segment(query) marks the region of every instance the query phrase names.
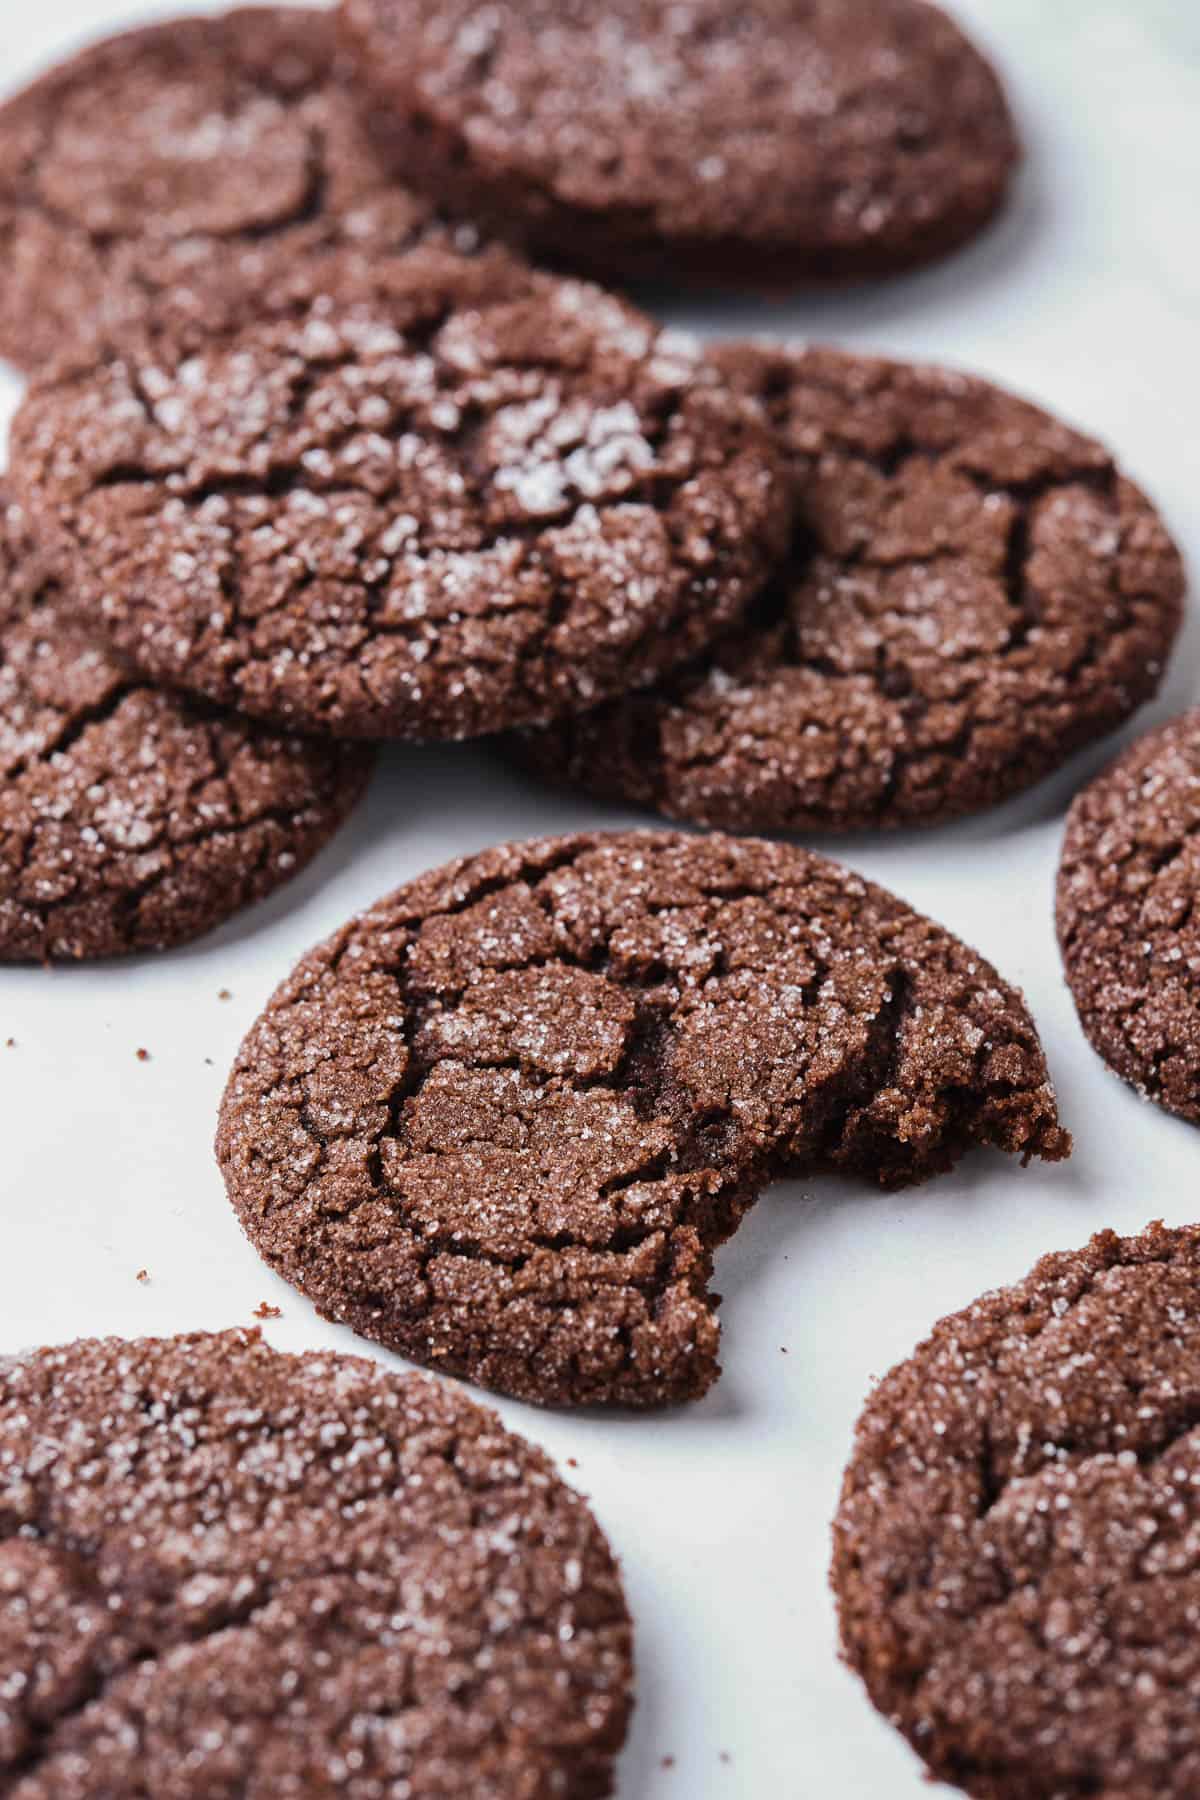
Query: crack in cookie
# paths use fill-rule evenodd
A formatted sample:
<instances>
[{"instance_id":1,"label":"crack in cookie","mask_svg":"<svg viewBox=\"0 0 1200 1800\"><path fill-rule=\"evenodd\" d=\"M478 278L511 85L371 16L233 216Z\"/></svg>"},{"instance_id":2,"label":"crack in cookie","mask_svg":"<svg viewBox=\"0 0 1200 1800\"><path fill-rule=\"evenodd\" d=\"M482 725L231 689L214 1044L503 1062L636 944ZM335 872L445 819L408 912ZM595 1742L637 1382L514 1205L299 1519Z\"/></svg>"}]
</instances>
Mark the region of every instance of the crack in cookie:
<instances>
[{"instance_id":1,"label":"crack in cookie","mask_svg":"<svg viewBox=\"0 0 1200 1800\"><path fill-rule=\"evenodd\" d=\"M0 495L0 962L95 958L170 947L207 931L290 880L334 834L359 800L374 764L371 751L281 735L210 706L147 687L94 642L29 536L23 514Z\"/></svg>"},{"instance_id":2,"label":"crack in cookie","mask_svg":"<svg viewBox=\"0 0 1200 1800\"><path fill-rule=\"evenodd\" d=\"M468 226L444 226L431 206L388 173L368 138L368 117L327 15L300 8L253 7L131 31L93 46L52 71L0 108L0 352L28 371L66 352L83 357L151 329L179 342L320 291L323 265L334 252L376 259L425 240L465 249L478 239Z\"/></svg>"}]
</instances>

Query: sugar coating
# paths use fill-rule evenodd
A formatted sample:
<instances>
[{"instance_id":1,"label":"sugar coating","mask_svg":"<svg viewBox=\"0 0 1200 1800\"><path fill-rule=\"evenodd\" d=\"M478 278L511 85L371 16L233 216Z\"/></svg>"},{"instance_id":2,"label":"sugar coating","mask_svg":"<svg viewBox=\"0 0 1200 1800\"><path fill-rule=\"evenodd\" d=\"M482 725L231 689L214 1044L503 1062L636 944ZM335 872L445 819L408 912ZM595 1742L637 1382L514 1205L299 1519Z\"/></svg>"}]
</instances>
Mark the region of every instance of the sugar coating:
<instances>
[{"instance_id":1,"label":"sugar coating","mask_svg":"<svg viewBox=\"0 0 1200 1800\"><path fill-rule=\"evenodd\" d=\"M303 959L243 1043L224 1097L216 1151L241 1224L267 1261L333 1317L413 1358L536 1403L657 1406L699 1396L718 1375L712 1258L768 1179L839 1169L894 1187L950 1168L973 1143L1053 1160L1068 1153L1037 1033L1019 996L976 954L894 898L827 860L781 844L620 832L543 840L491 850L411 882Z\"/></svg>"},{"instance_id":2,"label":"sugar coating","mask_svg":"<svg viewBox=\"0 0 1200 1800\"><path fill-rule=\"evenodd\" d=\"M1200 1122L1200 790L1200 709L1195 709L1139 740L1077 796L1068 818L1057 883L1057 930L1068 980L1084 1030L1098 1053L1146 1098L1193 1122Z\"/></svg>"},{"instance_id":3,"label":"sugar coating","mask_svg":"<svg viewBox=\"0 0 1200 1800\"><path fill-rule=\"evenodd\" d=\"M598 289L537 274L508 257L464 257L429 244L380 260L331 257L319 300L182 349L162 336L87 367L59 369L29 393L14 429L14 466L29 510L72 554L75 581L119 650L144 673L272 721L343 736L436 738L473 735L574 709L662 674L737 620L785 544L792 505L781 461L755 406L727 389L696 349Z\"/></svg>"},{"instance_id":4,"label":"sugar coating","mask_svg":"<svg viewBox=\"0 0 1200 1800\"><path fill-rule=\"evenodd\" d=\"M147 687L95 643L75 604L72 588L53 579L19 509L0 491L0 961L70 959L166 948L202 933L288 881L338 829L363 791L375 759L367 750L281 735L229 714Z\"/></svg>"},{"instance_id":5,"label":"sugar coating","mask_svg":"<svg viewBox=\"0 0 1200 1800\"><path fill-rule=\"evenodd\" d=\"M430 205L387 175L366 135L367 112L351 85L330 16L299 8L255 7L128 32L93 46L56 68L0 108L0 352L28 370L66 349L78 354L151 325L179 338L283 304L288 297L320 285L322 262L334 250L377 258L427 237L464 245L471 235L463 228L441 227Z\"/></svg>"},{"instance_id":6,"label":"sugar coating","mask_svg":"<svg viewBox=\"0 0 1200 1800\"><path fill-rule=\"evenodd\" d=\"M1047 774L1083 745L1112 730L1156 692L1180 624L1184 576L1179 556L1152 505L1117 470L1104 447L985 382L952 371L803 347L732 344L712 353L728 380L766 405L794 470L799 507L791 558L754 605L746 624L697 662L647 693L626 698L518 744L520 756L548 775L676 817L730 829L830 831L934 823L997 804Z\"/></svg>"},{"instance_id":7,"label":"sugar coating","mask_svg":"<svg viewBox=\"0 0 1200 1800\"><path fill-rule=\"evenodd\" d=\"M1198 1607L1200 1603L1200 1231L1158 1226L1133 1239L1102 1232L1082 1251L1045 1257L1026 1280L943 1320L914 1354L881 1382L861 1417L836 1519L833 1573L845 1652L872 1696L938 1776L985 1800L1072 1799L1104 1793L1140 1800L1184 1800L1200 1790Z\"/></svg>"},{"instance_id":8,"label":"sugar coating","mask_svg":"<svg viewBox=\"0 0 1200 1800\"><path fill-rule=\"evenodd\" d=\"M445 1800L607 1796L630 1710L631 1630L614 1559L582 1500L559 1481L549 1460L449 1387L418 1376L395 1377L356 1357L278 1355L251 1331L153 1341L92 1340L38 1353L0 1373L0 1786L8 1800L194 1800L198 1794L253 1800Z\"/></svg>"},{"instance_id":9,"label":"sugar coating","mask_svg":"<svg viewBox=\"0 0 1200 1800\"><path fill-rule=\"evenodd\" d=\"M492 0L342 0L342 20L365 87L396 117L394 165L403 178L520 243L600 275L692 274L727 282L774 283L886 271L939 255L977 232L1002 203L1018 153L1012 120L994 71L945 14L919 0L768 0L740 9L715 0Z\"/></svg>"}]
</instances>

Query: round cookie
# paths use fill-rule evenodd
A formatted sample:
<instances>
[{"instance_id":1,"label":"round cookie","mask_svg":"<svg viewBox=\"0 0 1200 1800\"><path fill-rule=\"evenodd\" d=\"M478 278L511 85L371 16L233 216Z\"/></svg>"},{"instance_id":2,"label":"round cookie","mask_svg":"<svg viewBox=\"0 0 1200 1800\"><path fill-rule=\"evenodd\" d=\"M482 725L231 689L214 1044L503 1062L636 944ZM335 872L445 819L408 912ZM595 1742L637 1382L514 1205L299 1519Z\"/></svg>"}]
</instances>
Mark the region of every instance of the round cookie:
<instances>
[{"instance_id":1,"label":"round cookie","mask_svg":"<svg viewBox=\"0 0 1200 1800\"><path fill-rule=\"evenodd\" d=\"M391 180L367 136L368 107L353 87L330 15L299 8L252 8L150 26L99 43L60 65L0 109L0 352L25 369L152 324L178 337L254 315L315 284L325 255L340 245L364 255L394 250L434 233L430 204Z\"/></svg>"},{"instance_id":2,"label":"round cookie","mask_svg":"<svg viewBox=\"0 0 1200 1800\"><path fill-rule=\"evenodd\" d=\"M1028 1278L942 1321L923 1344L876 1388L859 1423L835 1524L833 1573L845 1653L878 1708L902 1730L934 1775L983 1800L1070 1800L1103 1793L1129 1800L1189 1800L1200 1788L1200 1655L1194 1621L1200 1602L1200 1229L1155 1226L1136 1239L1103 1232L1081 1251L1044 1257Z\"/></svg>"},{"instance_id":3,"label":"round cookie","mask_svg":"<svg viewBox=\"0 0 1200 1800\"><path fill-rule=\"evenodd\" d=\"M792 459L800 498L791 559L758 599L745 625L710 654L645 695L631 696L521 742L519 757L542 774L683 819L734 830L831 831L937 823L995 805L1050 773L1077 749L1116 727L1155 692L1180 624L1182 563L1156 512L1098 444L985 382L946 370L816 349L741 344L713 353L727 379L764 402Z\"/></svg>"},{"instance_id":4,"label":"round cookie","mask_svg":"<svg viewBox=\"0 0 1200 1800\"><path fill-rule=\"evenodd\" d=\"M0 1780L6 1800L217 1799L396 1800L454 1800L469 1793L493 1800L604 1800L630 1713L631 1630L615 1560L583 1501L559 1480L549 1460L447 1384L387 1373L361 1358L275 1353L252 1331L156 1340L90 1340L13 1359L0 1372Z\"/></svg>"},{"instance_id":5,"label":"round cookie","mask_svg":"<svg viewBox=\"0 0 1200 1800\"><path fill-rule=\"evenodd\" d=\"M1138 741L1077 796L1069 814L1057 882L1057 930L1067 976L1083 1028L1097 1053L1144 1097L1189 1120L1200 1123L1200 833L1200 709L1195 709Z\"/></svg>"},{"instance_id":6,"label":"round cookie","mask_svg":"<svg viewBox=\"0 0 1200 1800\"><path fill-rule=\"evenodd\" d=\"M223 333L182 354L162 342L36 383L14 423L13 477L38 524L62 544L80 594L122 653L144 673L281 724L342 736L438 738L475 735L571 710L654 678L697 652L739 617L784 548L793 507L783 464L756 406L726 387L695 347L593 287L552 279L509 260L467 259L425 244L364 272L361 259L329 259L318 304Z\"/></svg>"},{"instance_id":7,"label":"round cookie","mask_svg":"<svg viewBox=\"0 0 1200 1800\"><path fill-rule=\"evenodd\" d=\"M97 646L79 623L24 532L22 516L0 494L0 962L93 958L170 947L205 932L281 886L312 858L342 824L364 790L374 759L369 750L278 735L249 721L144 685Z\"/></svg>"},{"instance_id":8,"label":"round cookie","mask_svg":"<svg viewBox=\"0 0 1200 1800\"><path fill-rule=\"evenodd\" d=\"M1003 203L1019 153L1010 112L995 73L946 14L918 0L764 0L733 10L722 0L613 0L602 8L577 0L343 0L341 16L365 86L392 109L404 177L503 236L600 276L676 276L763 286L888 273L936 258L978 233Z\"/></svg>"},{"instance_id":9,"label":"round cookie","mask_svg":"<svg viewBox=\"0 0 1200 1800\"><path fill-rule=\"evenodd\" d=\"M403 1354L537 1404L658 1406L700 1396L719 1374L711 1259L769 1178L840 1169L895 1187L950 1168L973 1143L1053 1160L1069 1153L1040 1044L1022 1000L981 957L890 895L827 860L785 845L658 833L616 833L539 840L492 849L411 882L312 952L280 988L242 1046L224 1097L216 1153L243 1228L268 1263L331 1316Z\"/></svg>"}]
</instances>

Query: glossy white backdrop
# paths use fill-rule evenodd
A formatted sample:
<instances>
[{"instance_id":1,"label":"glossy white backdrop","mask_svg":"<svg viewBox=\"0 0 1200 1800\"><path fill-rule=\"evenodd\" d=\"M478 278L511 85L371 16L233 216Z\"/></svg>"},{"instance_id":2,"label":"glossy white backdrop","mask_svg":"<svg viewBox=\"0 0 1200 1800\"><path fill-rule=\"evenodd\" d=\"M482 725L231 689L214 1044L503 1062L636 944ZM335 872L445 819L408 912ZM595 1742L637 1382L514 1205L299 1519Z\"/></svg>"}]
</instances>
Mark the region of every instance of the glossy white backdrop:
<instances>
[{"instance_id":1,"label":"glossy white backdrop","mask_svg":"<svg viewBox=\"0 0 1200 1800\"><path fill-rule=\"evenodd\" d=\"M1042 1250L1079 1244L1094 1228L1196 1219L1200 1138L1115 1083L1087 1051L1062 982L1050 923L1053 876L1064 808L1073 789L1107 758L1113 745L1081 756L1059 778L992 816L934 834L824 845L963 934L1028 991L1079 1147L1068 1166L1027 1171L983 1155L938 1185L890 1199L834 1182L775 1189L720 1260L726 1375L706 1403L653 1420L549 1415L504 1403L505 1420L545 1444L589 1495L622 1557L639 1630L639 1709L620 1777L620 1800L917 1799L921 1770L838 1663L827 1581L828 1527L855 1415L869 1386L945 1312L1025 1270ZM504 838L629 818L538 789L507 771L488 747L391 753L356 820L294 887L195 948L163 958L86 970L0 970L0 1351L107 1331L138 1335L245 1322L264 1298L283 1309L267 1333L279 1346L363 1348L263 1270L228 1211L210 1149L217 1100L240 1035L299 953L360 906L422 869ZM1200 257L1194 235L1200 168L1200 12L1179 0L962 0L958 13L996 53L1013 87L1030 155L1020 194L1007 219L976 247L939 269L878 287L775 306L647 295L660 314L714 335L787 332L961 364L1002 380L1109 440L1158 501L1200 573ZM170 10L83 0L0 1L0 81L11 87L84 38ZM1132 732L1200 698L1200 629L1193 615L1162 697ZM3 381L5 419L18 384Z\"/></svg>"}]
</instances>

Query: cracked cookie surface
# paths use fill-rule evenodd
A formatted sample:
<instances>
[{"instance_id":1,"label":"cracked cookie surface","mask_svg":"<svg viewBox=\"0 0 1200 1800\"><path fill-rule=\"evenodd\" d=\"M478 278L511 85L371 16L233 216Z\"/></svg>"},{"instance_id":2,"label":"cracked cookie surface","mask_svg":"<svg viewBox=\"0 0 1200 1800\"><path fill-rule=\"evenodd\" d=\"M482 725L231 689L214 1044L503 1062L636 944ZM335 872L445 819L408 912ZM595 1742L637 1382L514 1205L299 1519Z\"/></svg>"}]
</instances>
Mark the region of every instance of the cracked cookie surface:
<instances>
[{"instance_id":1,"label":"cracked cookie surface","mask_svg":"<svg viewBox=\"0 0 1200 1800\"><path fill-rule=\"evenodd\" d=\"M879 1709L896 1723L937 1776L984 1800L1070 1800L1106 1792L1137 1800L1183 1800L1200 1790L1200 1661L1194 1618L1200 1599L1200 1329L1200 1230L1156 1227L1133 1239L1103 1232L1081 1251L1045 1257L1022 1283L988 1295L948 1319L875 1389L860 1422L836 1520L833 1574L845 1651Z\"/></svg>"},{"instance_id":2,"label":"cracked cookie surface","mask_svg":"<svg viewBox=\"0 0 1200 1800\"><path fill-rule=\"evenodd\" d=\"M375 760L368 750L284 736L208 706L147 687L121 666L82 628L28 536L23 516L0 492L0 962L90 958L166 948L201 934L284 884L334 835L361 795Z\"/></svg>"},{"instance_id":3,"label":"cracked cookie surface","mask_svg":"<svg viewBox=\"0 0 1200 1800\"><path fill-rule=\"evenodd\" d=\"M0 107L0 352L25 369L37 368L63 350L76 354L151 326L179 339L248 317L321 285L321 268L336 247L375 257L429 236L464 243L469 233L440 230L430 205L387 175L367 137L367 106L353 87L329 16L298 8L248 8L213 17L186 19L123 34L85 50Z\"/></svg>"},{"instance_id":4,"label":"cracked cookie surface","mask_svg":"<svg viewBox=\"0 0 1200 1800\"><path fill-rule=\"evenodd\" d=\"M92 1340L8 1360L0 1368L0 1789L8 1800L273 1800L299 1793L317 1800L456 1800L467 1792L484 1800L604 1800L630 1714L631 1629L613 1556L583 1501L559 1481L549 1460L451 1387L418 1375L395 1376L358 1357L277 1354L252 1331L156 1340Z\"/></svg>"},{"instance_id":5,"label":"cracked cookie surface","mask_svg":"<svg viewBox=\"0 0 1200 1800\"><path fill-rule=\"evenodd\" d=\"M602 277L666 275L770 285L883 273L942 255L976 233L1002 205L1019 150L999 80L947 15L917 0L758 0L754 7L731 8L721 0L612 0L602 9L578 0L343 0L341 17L365 87L391 108L406 137L401 172L489 228Z\"/></svg>"},{"instance_id":6,"label":"cracked cookie surface","mask_svg":"<svg viewBox=\"0 0 1200 1800\"><path fill-rule=\"evenodd\" d=\"M1147 1099L1200 1124L1200 709L1195 709L1136 742L1076 797L1068 818L1057 884L1057 929L1066 973L1082 1026L1098 1054Z\"/></svg>"},{"instance_id":7,"label":"cracked cookie surface","mask_svg":"<svg viewBox=\"0 0 1200 1800\"><path fill-rule=\"evenodd\" d=\"M798 526L790 561L756 601L744 625L704 658L660 685L518 741L518 757L542 774L676 817L732 830L838 831L939 822L995 805L1053 771L1075 750L1116 727L1155 692L1180 624L1183 581L1180 558L1156 513L1097 443L984 382L951 371L827 351L745 345L715 346L712 357L730 381L765 404L793 464L799 497Z\"/></svg>"},{"instance_id":8,"label":"cracked cookie surface","mask_svg":"<svg viewBox=\"0 0 1200 1800\"><path fill-rule=\"evenodd\" d=\"M510 260L468 259L425 245L364 272L360 259L331 259L319 305L216 336L183 356L160 344L34 385L14 424L14 474L28 507L71 565L74 583L120 651L145 673L281 724L343 736L442 738L473 735L570 711L654 678L697 652L739 617L785 545L792 502L781 460L754 403L728 389L695 348L597 289L540 275Z\"/></svg>"},{"instance_id":9,"label":"cracked cookie surface","mask_svg":"<svg viewBox=\"0 0 1200 1800\"><path fill-rule=\"evenodd\" d=\"M784 845L620 832L540 840L493 849L411 882L308 955L279 990L243 1045L224 1096L217 1153L241 1225L267 1261L332 1317L413 1358L540 1404L662 1405L701 1395L718 1375L712 1259L767 1180L779 1175L843 1169L895 1186L948 1169L975 1142L1052 1160L1068 1153L1036 1031L1019 996L973 951L881 890L827 860Z\"/></svg>"}]
</instances>

